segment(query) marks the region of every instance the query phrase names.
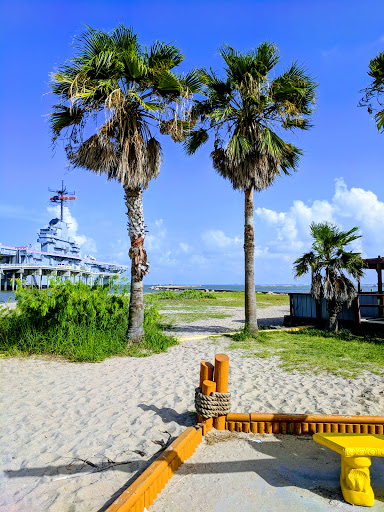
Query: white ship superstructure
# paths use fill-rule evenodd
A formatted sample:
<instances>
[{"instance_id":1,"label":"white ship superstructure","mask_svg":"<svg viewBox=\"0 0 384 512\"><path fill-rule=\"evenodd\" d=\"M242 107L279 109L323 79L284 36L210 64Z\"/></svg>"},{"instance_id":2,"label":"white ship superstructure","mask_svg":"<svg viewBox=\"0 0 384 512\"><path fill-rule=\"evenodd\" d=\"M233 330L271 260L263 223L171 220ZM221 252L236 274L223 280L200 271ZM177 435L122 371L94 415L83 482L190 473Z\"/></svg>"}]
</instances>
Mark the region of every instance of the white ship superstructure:
<instances>
[{"instance_id":1,"label":"white ship superstructure","mask_svg":"<svg viewBox=\"0 0 384 512\"><path fill-rule=\"evenodd\" d=\"M33 286L41 288L48 285L50 277L59 276L72 279L80 279L89 284L93 283L97 277L101 282L106 282L112 277L126 271L128 267L123 265L99 261L92 256L81 257L79 245L68 234L68 224L63 220L64 204L68 201L73 200L77 197L69 194L63 182L60 190L50 190L56 194L49 199L51 203L60 205L60 218L55 218L50 221L48 226L40 229L37 240L40 244L41 250L35 250L30 246L24 246L16 247L0 244L0 274L2 290L15 289L15 278L20 278Z\"/></svg>"}]
</instances>

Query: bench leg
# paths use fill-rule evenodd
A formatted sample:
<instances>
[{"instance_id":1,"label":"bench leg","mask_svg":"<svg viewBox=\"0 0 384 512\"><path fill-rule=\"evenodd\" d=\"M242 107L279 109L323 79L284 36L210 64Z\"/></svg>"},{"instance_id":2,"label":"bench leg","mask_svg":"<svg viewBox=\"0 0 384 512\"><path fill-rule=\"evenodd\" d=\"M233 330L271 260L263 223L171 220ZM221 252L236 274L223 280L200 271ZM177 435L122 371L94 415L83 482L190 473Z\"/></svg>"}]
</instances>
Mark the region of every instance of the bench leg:
<instances>
[{"instance_id":1,"label":"bench leg","mask_svg":"<svg viewBox=\"0 0 384 512\"><path fill-rule=\"evenodd\" d=\"M371 464L371 457L364 456L358 457L349 457L341 456L341 470L340 483L344 499L349 503L361 506L372 506L374 502L374 494L370 482L370 473L369 468Z\"/></svg>"}]
</instances>

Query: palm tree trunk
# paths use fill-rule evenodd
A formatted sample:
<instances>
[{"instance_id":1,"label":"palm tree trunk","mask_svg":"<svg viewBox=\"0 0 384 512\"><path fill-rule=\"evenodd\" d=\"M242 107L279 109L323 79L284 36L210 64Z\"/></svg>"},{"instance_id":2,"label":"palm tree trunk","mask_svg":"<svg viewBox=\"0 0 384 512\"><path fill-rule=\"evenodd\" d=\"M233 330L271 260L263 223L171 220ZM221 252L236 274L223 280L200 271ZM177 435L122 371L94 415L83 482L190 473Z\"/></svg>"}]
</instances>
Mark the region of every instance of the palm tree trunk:
<instances>
[{"instance_id":1,"label":"palm tree trunk","mask_svg":"<svg viewBox=\"0 0 384 512\"><path fill-rule=\"evenodd\" d=\"M250 333L257 334L258 330L256 308L255 281L254 278L254 240L253 217L253 188L250 188L245 191L245 215L244 238L245 275L245 323L248 328Z\"/></svg>"},{"instance_id":2,"label":"palm tree trunk","mask_svg":"<svg viewBox=\"0 0 384 512\"><path fill-rule=\"evenodd\" d=\"M335 300L331 300L327 301L327 309L329 316L328 320L327 321L327 330L329 331L338 332L338 314L341 308L340 307L339 303Z\"/></svg>"},{"instance_id":3,"label":"palm tree trunk","mask_svg":"<svg viewBox=\"0 0 384 512\"><path fill-rule=\"evenodd\" d=\"M131 260L131 274L130 293L129 316L129 323L127 336L130 341L138 342L144 337L144 327L143 329L144 317L143 282L143 278L149 271L149 265L147 261L147 255L144 248L145 230L142 200L142 193L141 189L137 189L131 190L125 187L125 200L127 208L128 224L128 229L131 242L131 247L129 253Z\"/></svg>"}]
</instances>

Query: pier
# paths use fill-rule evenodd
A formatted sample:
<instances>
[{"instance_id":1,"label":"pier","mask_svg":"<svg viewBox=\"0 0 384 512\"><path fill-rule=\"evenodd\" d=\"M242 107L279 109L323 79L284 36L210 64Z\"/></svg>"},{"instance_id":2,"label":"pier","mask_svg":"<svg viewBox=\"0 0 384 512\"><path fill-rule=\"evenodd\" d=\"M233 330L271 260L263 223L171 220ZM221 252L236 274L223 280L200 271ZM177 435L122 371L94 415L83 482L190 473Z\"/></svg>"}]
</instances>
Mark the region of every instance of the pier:
<instances>
[{"instance_id":1,"label":"pier","mask_svg":"<svg viewBox=\"0 0 384 512\"><path fill-rule=\"evenodd\" d=\"M72 282L81 281L92 286L97 278L101 284L110 283L112 278L118 274L110 272L101 273L97 271L75 268L69 265L59 265L55 266L45 265L27 264L17 265L8 264L4 265L0 265L0 274L1 290L8 291L16 289L16 279L20 279L24 285L38 288L49 287L49 279L58 277L71 280Z\"/></svg>"}]
</instances>

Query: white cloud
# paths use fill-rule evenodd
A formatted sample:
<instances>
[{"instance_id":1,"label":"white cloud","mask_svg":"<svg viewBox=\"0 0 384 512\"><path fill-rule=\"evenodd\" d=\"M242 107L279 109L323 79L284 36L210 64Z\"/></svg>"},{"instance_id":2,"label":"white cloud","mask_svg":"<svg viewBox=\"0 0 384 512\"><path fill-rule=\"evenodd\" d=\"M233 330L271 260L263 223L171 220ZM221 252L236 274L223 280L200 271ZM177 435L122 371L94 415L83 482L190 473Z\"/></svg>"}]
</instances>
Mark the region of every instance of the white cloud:
<instances>
[{"instance_id":1,"label":"white cloud","mask_svg":"<svg viewBox=\"0 0 384 512\"><path fill-rule=\"evenodd\" d=\"M152 252L163 251L164 242L166 238L167 234L167 229L165 228L163 219L159 219L154 221L154 225L151 226L150 233L146 235L145 241L145 245L147 250Z\"/></svg>"},{"instance_id":2,"label":"white cloud","mask_svg":"<svg viewBox=\"0 0 384 512\"><path fill-rule=\"evenodd\" d=\"M384 203L371 191L358 188L348 188L343 178L338 178L335 182L335 192L331 200L317 200L308 205L300 200L295 200L287 212L279 212L263 208L255 209L255 231L259 236L259 241L263 240L270 253L284 255L290 253L292 260L311 247L311 239L309 229L311 222L322 222L327 221L335 224L345 231L357 226L362 237L354 242L351 246L352 249L363 253L363 255L372 257L379 253L384 243L384 231L382 227L382 219L384 219Z\"/></svg>"},{"instance_id":3,"label":"white cloud","mask_svg":"<svg viewBox=\"0 0 384 512\"><path fill-rule=\"evenodd\" d=\"M184 253L186 254L190 253L192 249L190 245L186 243L182 242L180 242L179 245L180 250Z\"/></svg>"},{"instance_id":4,"label":"white cloud","mask_svg":"<svg viewBox=\"0 0 384 512\"><path fill-rule=\"evenodd\" d=\"M78 223L75 217L73 217L68 207L64 207L63 217L68 226L68 233L71 238L79 245L83 253L93 253L97 252L96 243L92 238L85 235L78 234ZM60 216L60 206L50 206L52 207L47 207L47 211L51 214L59 218Z\"/></svg>"},{"instance_id":5,"label":"white cloud","mask_svg":"<svg viewBox=\"0 0 384 512\"><path fill-rule=\"evenodd\" d=\"M210 249L219 249L233 248L234 246L238 246L242 243L242 239L238 237L231 238L225 235L225 233L221 230L209 230L202 233L201 237L206 247Z\"/></svg>"},{"instance_id":6,"label":"white cloud","mask_svg":"<svg viewBox=\"0 0 384 512\"><path fill-rule=\"evenodd\" d=\"M377 195L371 191L358 188L352 188L348 190L347 186L342 178L336 179L336 191L333 199L337 213L342 217L353 217L365 232L369 233L369 236L376 236L384 243L384 231L382 227L384 216L384 202L379 201Z\"/></svg>"}]
</instances>

